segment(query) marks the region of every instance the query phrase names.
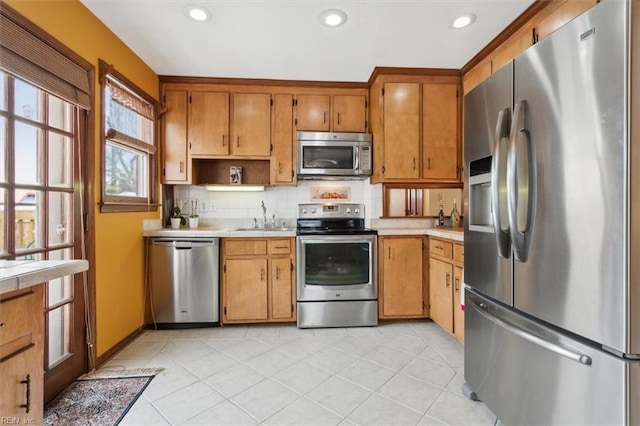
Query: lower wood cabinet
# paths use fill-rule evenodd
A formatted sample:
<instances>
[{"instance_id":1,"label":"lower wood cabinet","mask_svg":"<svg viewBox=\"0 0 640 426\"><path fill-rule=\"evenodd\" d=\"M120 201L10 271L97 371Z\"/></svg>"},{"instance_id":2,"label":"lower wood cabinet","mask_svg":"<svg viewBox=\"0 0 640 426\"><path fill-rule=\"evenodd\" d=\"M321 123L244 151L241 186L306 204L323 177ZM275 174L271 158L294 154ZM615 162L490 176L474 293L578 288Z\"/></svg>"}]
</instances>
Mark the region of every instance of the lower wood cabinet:
<instances>
[{"instance_id":1,"label":"lower wood cabinet","mask_svg":"<svg viewBox=\"0 0 640 426\"><path fill-rule=\"evenodd\" d=\"M236 323L284 322L295 321L295 276L294 272L295 258L295 238L231 238L222 240L222 321L227 324Z\"/></svg>"},{"instance_id":2,"label":"lower wood cabinet","mask_svg":"<svg viewBox=\"0 0 640 426\"><path fill-rule=\"evenodd\" d=\"M39 285L29 289L12 292L0 295L0 376L2 383L0 390L0 420L5 419L12 424L42 424L44 399L43 392L44 387L43 356L44 317L42 313L43 305L43 286Z\"/></svg>"},{"instance_id":3,"label":"lower wood cabinet","mask_svg":"<svg viewBox=\"0 0 640 426\"><path fill-rule=\"evenodd\" d=\"M447 240L431 237L429 241L429 288L430 318L462 343L464 342L464 313L461 308L461 295L463 279L464 248L463 244Z\"/></svg>"},{"instance_id":4,"label":"lower wood cabinet","mask_svg":"<svg viewBox=\"0 0 640 426\"><path fill-rule=\"evenodd\" d=\"M429 314L428 308L427 271L427 264L426 251L427 237L421 236L382 236L378 238L379 290L379 319L426 318Z\"/></svg>"}]
</instances>

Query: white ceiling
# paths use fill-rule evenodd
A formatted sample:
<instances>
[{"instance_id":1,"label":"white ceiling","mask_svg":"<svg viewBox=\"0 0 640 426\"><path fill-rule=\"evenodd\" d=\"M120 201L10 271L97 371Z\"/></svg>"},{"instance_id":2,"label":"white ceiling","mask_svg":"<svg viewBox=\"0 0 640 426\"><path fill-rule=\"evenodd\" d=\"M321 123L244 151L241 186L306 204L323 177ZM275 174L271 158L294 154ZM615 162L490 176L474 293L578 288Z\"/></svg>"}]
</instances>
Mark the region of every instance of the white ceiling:
<instances>
[{"instance_id":1,"label":"white ceiling","mask_svg":"<svg viewBox=\"0 0 640 426\"><path fill-rule=\"evenodd\" d=\"M159 75L366 82L375 66L396 67L460 68L535 1L531 0L352 0L335 1L291 0L127 0L80 0ZM343 9L348 15L347 24L337 28L328 28L319 24L319 14L330 8ZM183 10L186 4L200 4L212 12L213 18L205 23L189 20ZM470 12L477 16L476 22L466 29L458 30L452 28L454 17Z\"/></svg>"}]
</instances>

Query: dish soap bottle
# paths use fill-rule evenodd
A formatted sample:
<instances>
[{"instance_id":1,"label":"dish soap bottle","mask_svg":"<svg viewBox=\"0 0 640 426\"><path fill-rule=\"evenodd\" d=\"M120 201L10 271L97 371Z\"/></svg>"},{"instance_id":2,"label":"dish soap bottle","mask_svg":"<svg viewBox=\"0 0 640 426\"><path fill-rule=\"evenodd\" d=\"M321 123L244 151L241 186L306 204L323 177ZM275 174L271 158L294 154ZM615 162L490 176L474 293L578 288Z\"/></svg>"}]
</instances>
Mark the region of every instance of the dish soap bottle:
<instances>
[{"instance_id":1,"label":"dish soap bottle","mask_svg":"<svg viewBox=\"0 0 640 426\"><path fill-rule=\"evenodd\" d=\"M450 215L451 217L451 224L452 228L458 228L460 225L460 214L457 208L455 197L453 200L453 207Z\"/></svg>"}]
</instances>

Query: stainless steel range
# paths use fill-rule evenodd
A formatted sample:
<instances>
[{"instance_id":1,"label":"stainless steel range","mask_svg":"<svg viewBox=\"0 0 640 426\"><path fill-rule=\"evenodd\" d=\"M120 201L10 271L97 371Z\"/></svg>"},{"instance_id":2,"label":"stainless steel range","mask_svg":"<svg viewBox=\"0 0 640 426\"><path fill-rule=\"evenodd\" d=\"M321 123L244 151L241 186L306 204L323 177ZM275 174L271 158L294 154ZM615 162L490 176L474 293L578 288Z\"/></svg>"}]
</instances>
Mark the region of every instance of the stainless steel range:
<instances>
[{"instance_id":1,"label":"stainless steel range","mask_svg":"<svg viewBox=\"0 0 640 426\"><path fill-rule=\"evenodd\" d=\"M362 204L344 204L301 204L298 208L297 235L297 327L304 328L369 326L377 325L378 308L377 301L377 268L376 264L377 238L376 231L364 227L365 212Z\"/></svg>"}]
</instances>

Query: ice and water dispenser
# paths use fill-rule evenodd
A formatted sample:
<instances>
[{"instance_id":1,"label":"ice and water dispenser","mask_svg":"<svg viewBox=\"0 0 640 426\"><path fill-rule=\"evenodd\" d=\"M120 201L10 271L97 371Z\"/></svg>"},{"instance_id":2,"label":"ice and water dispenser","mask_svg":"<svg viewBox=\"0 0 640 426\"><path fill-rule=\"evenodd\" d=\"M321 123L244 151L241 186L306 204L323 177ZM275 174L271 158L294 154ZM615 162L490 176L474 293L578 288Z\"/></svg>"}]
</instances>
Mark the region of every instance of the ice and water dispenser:
<instances>
[{"instance_id":1,"label":"ice and water dispenser","mask_svg":"<svg viewBox=\"0 0 640 426\"><path fill-rule=\"evenodd\" d=\"M494 231L492 215L491 192L491 183L492 175L491 171L492 161L492 156L487 157L470 162L469 167L469 198L467 223L470 231L493 233Z\"/></svg>"}]
</instances>

